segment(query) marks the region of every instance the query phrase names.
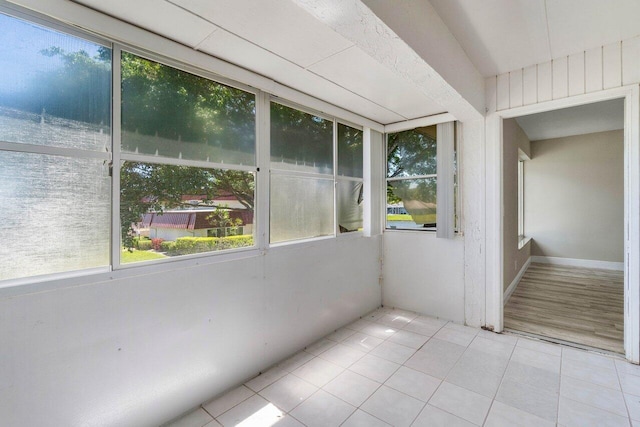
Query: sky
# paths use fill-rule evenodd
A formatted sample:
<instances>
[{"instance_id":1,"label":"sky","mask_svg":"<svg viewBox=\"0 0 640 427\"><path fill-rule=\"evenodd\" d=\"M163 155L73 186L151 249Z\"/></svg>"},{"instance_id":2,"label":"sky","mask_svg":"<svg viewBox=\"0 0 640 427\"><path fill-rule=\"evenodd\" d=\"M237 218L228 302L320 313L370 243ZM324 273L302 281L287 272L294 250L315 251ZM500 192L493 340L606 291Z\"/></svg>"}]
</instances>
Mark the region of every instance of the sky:
<instances>
[{"instance_id":1,"label":"sky","mask_svg":"<svg viewBox=\"0 0 640 427\"><path fill-rule=\"evenodd\" d=\"M86 51L91 56L95 56L100 46L94 43L69 35L32 24L0 13L0 94L18 91L41 72L59 68L62 64L58 57L47 57L41 54L41 50L53 47L59 47L68 52Z\"/></svg>"}]
</instances>

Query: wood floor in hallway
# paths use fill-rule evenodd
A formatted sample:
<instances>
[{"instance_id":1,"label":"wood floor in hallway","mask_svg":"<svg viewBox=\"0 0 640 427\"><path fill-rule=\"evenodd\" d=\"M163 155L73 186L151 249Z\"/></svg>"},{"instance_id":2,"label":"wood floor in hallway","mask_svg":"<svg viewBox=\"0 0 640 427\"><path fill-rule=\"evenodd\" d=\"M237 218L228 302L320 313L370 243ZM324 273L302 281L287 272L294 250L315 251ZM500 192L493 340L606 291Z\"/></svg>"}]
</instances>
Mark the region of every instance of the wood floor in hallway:
<instances>
[{"instance_id":1,"label":"wood floor in hallway","mask_svg":"<svg viewBox=\"0 0 640 427\"><path fill-rule=\"evenodd\" d=\"M595 269L532 263L527 270L504 309L504 324L505 328L539 335L616 352L623 353L624 285L624 275L622 271Z\"/></svg>"}]
</instances>

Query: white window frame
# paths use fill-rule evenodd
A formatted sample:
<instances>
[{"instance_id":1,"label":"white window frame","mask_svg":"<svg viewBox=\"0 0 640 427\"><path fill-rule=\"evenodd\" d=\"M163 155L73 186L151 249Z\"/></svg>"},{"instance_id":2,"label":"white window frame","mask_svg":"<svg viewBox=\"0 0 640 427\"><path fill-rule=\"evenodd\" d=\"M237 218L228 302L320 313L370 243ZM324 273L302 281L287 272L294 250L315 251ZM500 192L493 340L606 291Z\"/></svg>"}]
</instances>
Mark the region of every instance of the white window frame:
<instances>
[{"instance_id":1,"label":"white window frame","mask_svg":"<svg viewBox=\"0 0 640 427\"><path fill-rule=\"evenodd\" d=\"M461 230L455 230L456 218L460 218L460 203L458 203L454 194L454 161L456 161L458 169L457 174L460 175L460 164L455 160L460 154L454 152L457 119L450 113L435 115L392 124L385 126L384 139L385 184L383 188L383 208L384 232L421 232L428 231L433 233L434 230L408 229L392 229L387 227L386 196L387 182L416 179L436 178L438 204L436 209L444 219L439 219L435 232L437 238L453 238L456 233L461 234ZM434 125L438 126L436 150L437 173L426 175L414 175L410 177L402 177L386 178L387 160L387 134L395 133ZM458 191L458 199L460 192L460 187Z\"/></svg>"},{"instance_id":2,"label":"white window frame","mask_svg":"<svg viewBox=\"0 0 640 427\"><path fill-rule=\"evenodd\" d=\"M110 143L103 151L34 144L23 142L12 142L0 140L0 152L26 153L80 159L87 159L102 160L107 166L112 160L112 155ZM27 23L32 23L51 30L55 31L112 49L112 45L106 41L84 32L54 21L38 14L27 13L18 7L8 7L4 4L0 4L0 13L10 17L22 20ZM109 265L31 276L0 280L0 288L7 286L21 285L43 280L54 280L106 272L111 271L112 262L110 258ZM111 135L114 131L114 124L112 119L111 126ZM113 245L110 240L109 245Z\"/></svg>"},{"instance_id":3,"label":"white window frame","mask_svg":"<svg viewBox=\"0 0 640 427\"><path fill-rule=\"evenodd\" d=\"M120 56L122 50L223 84L256 94L256 166L246 168L255 171L256 179L254 221L254 247L225 251L216 251L122 265L120 261L120 183L119 168L114 168L112 174L110 265L104 267L25 277L0 281L0 295L13 296L79 285L87 282L87 276L91 276L91 281L105 281L128 277L132 268L138 274L157 273L198 265L211 264L262 255L278 245L269 245L269 202L270 146L269 107L272 98L279 103L362 130L364 134L364 171L370 170L371 166L367 164L370 131L384 133L385 126L367 118L286 86L236 65L189 48L148 31L81 5L69 4L61 0L39 1L22 1L28 8L0 0L0 12L48 28L75 36L110 48L112 52L112 133L112 142L107 151L95 154L99 158L118 166L122 160L142 160L142 155L121 153L121 111L119 107L121 99L120 86ZM19 143L0 142L0 150L42 153L46 154L95 157L93 153L86 154L80 150L41 146ZM372 235L368 232L335 233L331 236L287 242L283 245L301 244L309 240L318 241L339 237ZM209 162L182 160L180 165L213 168L219 165ZM367 181L365 172L365 215L364 228L372 216L367 211L367 188L372 185ZM162 163L164 158L154 157L150 163ZM226 163L222 169L230 169ZM336 207L334 194L334 213Z\"/></svg>"},{"instance_id":4,"label":"white window frame","mask_svg":"<svg viewBox=\"0 0 640 427\"><path fill-rule=\"evenodd\" d=\"M362 236L364 228L364 216L363 219L363 230L354 231L345 233L340 232L338 221L338 211L337 188L339 182L360 182L364 187L364 131L362 127L336 118L334 121L334 200L334 217L335 233L338 238L343 238L351 236ZM339 158L338 157L338 125L342 125L350 127L363 132L363 177L355 177L338 175Z\"/></svg>"},{"instance_id":5,"label":"white window frame","mask_svg":"<svg viewBox=\"0 0 640 427\"><path fill-rule=\"evenodd\" d=\"M257 236L261 233L262 224L258 221L257 191L259 165L258 140L259 127L258 116L260 97L259 91L244 85L224 79L207 72L140 49L119 44L115 44L112 52L113 68L112 96L114 129L113 133L113 173L112 196L112 266L114 270L131 268L142 265L166 263L181 260L238 252L257 251L259 243ZM252 172L255 178L254 203L254 223L253 232L254 246L217 251L211 251L132 263L122 264L121 259L122 243L121 238L120 207L120 166L124 161L183 166L210 169L219 169ZM256 144L254 156L256 166L230 164L178 158L174 158L132 153L122 152L121 147L122 138L121 93L121 56L123 51L160 64L218 83L248 92L254 95L256 108L255 121L255 128ZM118 127L114 127L117 121Z\"/></svg>"},{"instance_id":6,"label":"white window frame","mask_svg":"<svg viewBox=\"0 0 640 427\"><path fill-rule=\"evenodd\" d=\"M518 158L518 191L517 195L518 199L518 237L521 241L524 237L524 160Z\"/></svg>"}]
</instances>

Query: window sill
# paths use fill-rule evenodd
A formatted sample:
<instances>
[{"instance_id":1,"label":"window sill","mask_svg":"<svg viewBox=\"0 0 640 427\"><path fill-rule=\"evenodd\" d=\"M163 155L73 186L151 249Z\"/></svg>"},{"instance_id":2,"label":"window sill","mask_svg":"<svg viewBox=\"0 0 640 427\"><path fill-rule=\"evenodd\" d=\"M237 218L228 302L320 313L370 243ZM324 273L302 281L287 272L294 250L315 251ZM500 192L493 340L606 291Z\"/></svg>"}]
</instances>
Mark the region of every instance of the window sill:
<instances>
[{"instance_id":1,"label":"window sill","mask_svg":"<svg viewBox=\"0 0 640 427\"><path fill-rule=\"evenodd\" d=\"M521 236L519 236L518 246L518 250L522 249L525 246L533 239L531 237Z\"/></svg>"}]
</instances>

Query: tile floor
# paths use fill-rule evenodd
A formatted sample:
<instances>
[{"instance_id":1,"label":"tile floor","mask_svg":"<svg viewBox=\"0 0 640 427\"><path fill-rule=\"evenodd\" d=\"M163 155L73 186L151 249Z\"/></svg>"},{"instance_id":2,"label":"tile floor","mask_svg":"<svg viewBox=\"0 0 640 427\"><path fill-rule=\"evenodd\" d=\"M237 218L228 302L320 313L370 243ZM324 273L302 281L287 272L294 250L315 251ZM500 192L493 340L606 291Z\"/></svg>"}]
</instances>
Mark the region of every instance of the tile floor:
<instances>
[{"instance_id":1,"label":"tile floor","mask_svg":"<svg viewBox=\"0 0 640 427\"><path fill-rule=\"evenodd\" d=\"M621 359L517 336L496 334L405 311L381 308L329 335L262 374L167 425L172 427L255 426L326 426L365 427L388 426L581 426L640 426L640 368Z\"/></svg>"}]
</instances>

